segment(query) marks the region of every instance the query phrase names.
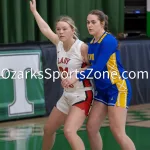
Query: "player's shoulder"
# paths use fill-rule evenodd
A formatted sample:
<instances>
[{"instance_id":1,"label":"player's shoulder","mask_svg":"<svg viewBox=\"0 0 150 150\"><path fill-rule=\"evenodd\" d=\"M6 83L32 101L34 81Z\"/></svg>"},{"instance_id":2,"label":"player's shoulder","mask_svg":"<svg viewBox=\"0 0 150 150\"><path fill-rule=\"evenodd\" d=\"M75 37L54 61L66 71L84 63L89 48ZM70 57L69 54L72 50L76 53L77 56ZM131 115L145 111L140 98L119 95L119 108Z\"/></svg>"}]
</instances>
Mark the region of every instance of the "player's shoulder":
<instances>
[{"instance_id":1,"label":"player's shoulder","mask_svg":"<svg viewBox=\"0 0 150 150\"><path fill-rule=\"evenodd\" d=\"M115 46L118 42L114 35L110 34L112 33L107 33L107 34L103 40L102 43L105 44L115 44Z\"/></svg>"},{"instance_id":2,"label":"player's shoulder","mask_svg":"<svg viewBox=\"0 0 150 150\"><path fill-rule=\"evenodd\" d=\"M104 39L104 41L110 40L108 41L115 41L113 42L117 41L116 37L110 33L107 33L106 37Z\"/></svg>"},{"instance_id":3,"label":"player's shoulder","mask_svg":"<svg viewBox=\"0 0 150 150\"><path fill-rule=\"evenodd\" d=\"M79 39L76 39L75 44L74 42L74 47L80 49L83 47L83 49L86 45L84 42Z\"/></svg>"},{"instance_id":4,"label":"player's shoulder","mask_svg":"<svg viewBox=\"0 0 150 150\"><path fill-rule=\"evenodd\" d=\"M81 40L80 39L76 39L76 44L82 44L85 43Z\"/></svg>"},{"instance_id":5,"label":"player's shoulder","mask_svg":"<svg viewBox=\"0 0 150 150\"><path fill-rule=\"evenodd\" d=\"M63 46L63 42L59 40L56 46L57 47Z\"/></svg>"}]
</instances>

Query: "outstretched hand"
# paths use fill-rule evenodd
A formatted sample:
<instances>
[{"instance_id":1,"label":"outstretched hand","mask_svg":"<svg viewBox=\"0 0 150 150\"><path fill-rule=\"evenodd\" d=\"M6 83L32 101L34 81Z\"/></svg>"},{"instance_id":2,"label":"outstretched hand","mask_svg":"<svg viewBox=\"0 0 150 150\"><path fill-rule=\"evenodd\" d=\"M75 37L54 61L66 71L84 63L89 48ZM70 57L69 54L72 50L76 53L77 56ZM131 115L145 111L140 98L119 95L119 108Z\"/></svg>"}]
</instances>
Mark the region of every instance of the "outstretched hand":
<instances>
[{"instance_id":1,"label":"outstretched hand","mask_svg":"<svg viewBox=\"0 0 150 150\"><path fill-rule=\"evenodd\" d=\"M30 9L32 12L33 14L36 10L36 0L31 0L30 3Z\"/></svg>"}]
</instances>

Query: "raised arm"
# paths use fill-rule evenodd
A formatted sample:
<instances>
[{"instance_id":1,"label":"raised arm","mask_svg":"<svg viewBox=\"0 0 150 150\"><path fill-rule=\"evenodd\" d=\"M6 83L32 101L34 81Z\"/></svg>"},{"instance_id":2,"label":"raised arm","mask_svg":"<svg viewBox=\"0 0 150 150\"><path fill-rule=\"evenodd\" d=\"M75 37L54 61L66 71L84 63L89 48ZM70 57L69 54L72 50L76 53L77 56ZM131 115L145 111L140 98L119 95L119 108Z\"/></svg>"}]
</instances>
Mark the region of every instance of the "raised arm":
<instances>
[{"instance_id":1,"label":"raised arm","mask_svg":"<svg viewBox=\"0 0 150 150\"><path fill-rule=\"evenodd\" d=\"M31 11L34 16L40 30L43 34L44 35L54 44L57 45L59 41L59 39L57 35L57 34L54 33L49 26L43 19L37 11L36 8L36 0L31 0L30 3L30 7Z\"/></svg>"}]
</instances>

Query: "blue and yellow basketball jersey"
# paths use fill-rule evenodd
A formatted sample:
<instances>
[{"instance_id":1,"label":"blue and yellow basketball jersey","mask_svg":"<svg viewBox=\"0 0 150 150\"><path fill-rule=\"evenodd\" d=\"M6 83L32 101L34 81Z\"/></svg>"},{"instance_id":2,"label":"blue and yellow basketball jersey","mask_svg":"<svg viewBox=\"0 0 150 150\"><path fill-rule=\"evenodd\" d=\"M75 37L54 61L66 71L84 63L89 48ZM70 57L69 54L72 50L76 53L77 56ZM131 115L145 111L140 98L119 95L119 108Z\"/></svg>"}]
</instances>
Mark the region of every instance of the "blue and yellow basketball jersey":
<instances>
[{"instance_id":1,"label":"blue and yellow basketball jersey","mask_svg":"<svg viewBox=\"0 0 150 150\"><path fill-rule=\"evenodd\" d=\"M115 102L111 105L115 105L120 102L119 97L124 97L124 100L126 97L124 96L128 96L130 90L131 91L130 85L129 81L123 78L127 76L124 73L124 69L121 64L120 56L120 52L118 49L118 43L115 37L109 33L105 32L96 43L94 43L94 39L87 45L89 46L88 53L89 61L91 65L88 69L77 74L77 76L79 80L83 80L85 78L93 78L94 80L95 86L97 91L100 91L104 93L108 93L106 94L110 99L114 99L110 96L112 95L116 92L117 93L121 92L122 94L114 98ZM125 104L120 104L124 106L125 108L128 104L126 102L122 102ZM113 87L113 91L112 89L111 87ZM123 94L125 92L127 94ZM118 102L117 100L116 98L118 98Z\"/></svg>"}]
</instances>

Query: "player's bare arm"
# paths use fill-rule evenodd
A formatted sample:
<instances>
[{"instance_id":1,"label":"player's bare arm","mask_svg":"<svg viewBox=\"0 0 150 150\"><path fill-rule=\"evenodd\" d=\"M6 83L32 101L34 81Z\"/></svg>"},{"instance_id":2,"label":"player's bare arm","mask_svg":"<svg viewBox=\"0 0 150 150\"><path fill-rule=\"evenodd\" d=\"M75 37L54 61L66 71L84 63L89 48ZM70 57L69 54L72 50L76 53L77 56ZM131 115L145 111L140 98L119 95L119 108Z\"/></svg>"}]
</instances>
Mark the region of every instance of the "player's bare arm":
<instances>
[{"instance_id":1,"label":"player's bare arm","mask_svg":"<svg viewBox=\"0 0 150 150\"><path fill-rule=\"evenodd\" d=\"M88 60L88 48L87 44L83 43L81 46L81 54L83 58L83 61L88 65L86 67L82 68L81 68L77 71L81 71L79 72L86 70L90 65L90 64Z\"/></svg>"},{"instance_id":2,"label":"player's bare arm","mask_svg":"<svg viewBox=\"0 0 150 150\"><path fill-rule=\"evenodd\" d=\"M30 7L31 11L34 16L40 30L43 34L44 35L54 44L57 45L59 41L59 39L57 35L57 34L54 33L49 26L40 15L37 11L36 6L36 0L31 0L30 3Z\"/></svg>"}]
</instances>

